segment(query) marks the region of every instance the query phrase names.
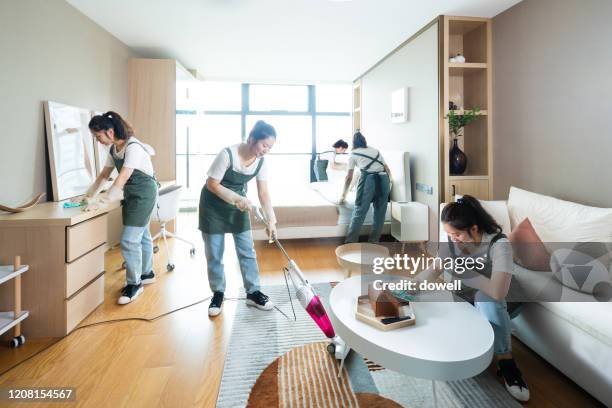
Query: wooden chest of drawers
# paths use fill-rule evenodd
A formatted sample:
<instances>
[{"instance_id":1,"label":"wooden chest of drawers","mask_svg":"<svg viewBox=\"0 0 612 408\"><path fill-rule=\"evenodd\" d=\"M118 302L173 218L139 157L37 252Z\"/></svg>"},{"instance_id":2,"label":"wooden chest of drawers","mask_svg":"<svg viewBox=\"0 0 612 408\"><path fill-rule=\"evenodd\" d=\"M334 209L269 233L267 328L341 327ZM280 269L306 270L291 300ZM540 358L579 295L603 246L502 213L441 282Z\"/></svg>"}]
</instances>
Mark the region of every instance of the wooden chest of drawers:
<instances>
[{"instance_id":1,"label":"wooden chest of drawers","mask_svg":"<svg viewBox=\"0 0 612 408\"><path fill-rule=\"evenodd\" d=\"M79 208L63 209L60 203L44 203L27 212L10 215L0 215L0 262L9 260L16 254L21 254L23 264L30 265L30 270L24 275L22 283L22 294L23 308L30 311L30 318L23 322L23 330L29 338L54 337L62 336L70 332L104 300L104 254L106 249L108 216L107 212L115 208L88 213L82 212ZM0 310L5 306L11 305L13 296L12 291L0 288Z\"/></svg>"}]
</instances>

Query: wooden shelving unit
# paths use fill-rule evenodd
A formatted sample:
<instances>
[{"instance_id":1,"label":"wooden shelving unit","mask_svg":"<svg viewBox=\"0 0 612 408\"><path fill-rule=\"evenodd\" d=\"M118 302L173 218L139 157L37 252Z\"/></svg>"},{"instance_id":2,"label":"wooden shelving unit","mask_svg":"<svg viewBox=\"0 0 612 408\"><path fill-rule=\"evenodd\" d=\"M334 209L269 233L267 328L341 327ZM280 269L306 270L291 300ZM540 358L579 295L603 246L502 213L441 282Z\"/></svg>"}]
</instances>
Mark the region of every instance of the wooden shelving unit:
<instances>
[{"instance_id":1,"label":"wooden shelving unit","mask_svg":"<svg viewBox=\"0 0 612 408\"><path fill-rule=\"evenodd\" d=\"M25 343L25 338L21 332L21 322L29 316L29 311L22 310L21 291L21 275L29 269L28 265L21 265L21 260L19 256L16 256L13 265L0 266L0 285L13 280L13 311L8 311L0 312L0 335L5 334L9 329L14 329L14 336L10 342L10 346L14 348L19 347Z\"/></svg>"},{"instance_id":2,"label":"wooden shelving unit","mask_svg":"<svg viewBox=\"0 0 612 408\"><path fill-rule=\"evenodd\" d=\"M492 52L491 19L448 16L441 16L439 21L440 57L441 66L440 89L440 121L441 157L443 165L441 181L442 185L440 200L447 202L452 201L455 194L470 194L482 199L489 199L492 195ZM449 165L449 152L453 144L446 117L449 112L449 105L451 101L459 107L455 114L461 114L466 110L478 107L480 111L477 119L465 128L462 137L458 138L458 145L468 157L467 170L461 175L450 174ZM452 63L448 60L460 53L466 58L466 63Z\"/></svg>"},{"instance_id":3,"label":"wooden shelving unit","mask_svg":"<svg viewBox=\"0 0 612 408\"><path fill-rule=\"evenodd\" d=\"M353 83L353 133L354 133L361 129L361 105L362 97L361 86L361 82L362 81L358 80Z\"/></svg>"}]
</instances>

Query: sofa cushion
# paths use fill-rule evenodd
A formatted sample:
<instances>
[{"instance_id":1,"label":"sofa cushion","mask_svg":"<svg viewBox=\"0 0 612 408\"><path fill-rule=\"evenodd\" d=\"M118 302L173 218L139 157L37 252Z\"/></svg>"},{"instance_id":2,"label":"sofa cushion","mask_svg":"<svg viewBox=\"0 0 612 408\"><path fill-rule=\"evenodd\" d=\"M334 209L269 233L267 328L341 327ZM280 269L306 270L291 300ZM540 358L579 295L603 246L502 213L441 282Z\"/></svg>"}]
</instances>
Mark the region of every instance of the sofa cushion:
<instances>
[{"instance_id":1,"label":"sofa cushion","mask_svg":"<svg viewBox=\"0 0 612 408\"><path fill-rule=\"evenodd\" d=\"M540 302L542 306L553 313L608 345L612 348L612 324L610 324L610 316L612 316L612 302Z\"/></svg>"},{"instance_id":2,"label":"sofa cushion","mask_svg":"<svg viewBox=\"0 0 612 408\"><path fill-rule=\"evenodd\" d=\"M546 248L538 236L528 218L526 218L512 230L508 237L512 244L515 262L528 269L538 271L550 271L550 255Z\"/></svg>"},{"instance_id":3,"label":"sofa cushion","mask_svg":"<svg viewBox=\"0 0 612 408\"><path fill-rule=\"evenodd\" d=\"M556 315L593 336L612 347L612 324L610 324L610 316L612 316L612 302L596 302L594 296L579 292L561 284L554 276L554 272L541 272L528 270L515 263L513 273L513 279L517 279L523 291L524 300L534 302L541 300L540 305Z\"/></svg>"},{"instance_id":4,"label":"sofa cushion","mask_svg":"<svg viewBox=\"0 0 612 408\"><path fill-rule=\"evenodd\" d=\"M612 243L612 208L599 208L586 206L523 190L515 187L511 187L508 200L508 208L511 224L514 227L521 223L525 218L529 218L536 232L543 242L601 242Z\"/></svg>"}]
</instances>

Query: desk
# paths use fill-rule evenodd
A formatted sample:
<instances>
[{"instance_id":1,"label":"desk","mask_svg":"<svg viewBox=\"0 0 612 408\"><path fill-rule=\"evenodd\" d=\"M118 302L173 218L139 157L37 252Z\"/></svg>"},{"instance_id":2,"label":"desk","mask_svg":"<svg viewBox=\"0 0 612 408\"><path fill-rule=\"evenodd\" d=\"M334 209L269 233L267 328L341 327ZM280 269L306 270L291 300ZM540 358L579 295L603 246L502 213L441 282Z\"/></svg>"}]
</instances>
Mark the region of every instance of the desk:
<instances>
[{"instance_id":1,"label":"desk","mask_svg":"<svg viewBox=\"0 0 612 408\"><path fill-rule=\"evenodd\" d=\"M23 262L31 267L22 280L23 308L30 311L30 317L23 323L23 330L29 338L60 337L70 332L104 300L104 255L108 247L108 231L113 228L121 228L120 202L116 201L95 211L83 212L81 208L63 208L63 202L47 202L21 213L0 215L0 263L9 263L16 255L20 255ZM0 286L0 310L10 307L13 301L13 292ZM176 183L172 181L162 183L163 187Z\"/></svg>"}]
</instances>

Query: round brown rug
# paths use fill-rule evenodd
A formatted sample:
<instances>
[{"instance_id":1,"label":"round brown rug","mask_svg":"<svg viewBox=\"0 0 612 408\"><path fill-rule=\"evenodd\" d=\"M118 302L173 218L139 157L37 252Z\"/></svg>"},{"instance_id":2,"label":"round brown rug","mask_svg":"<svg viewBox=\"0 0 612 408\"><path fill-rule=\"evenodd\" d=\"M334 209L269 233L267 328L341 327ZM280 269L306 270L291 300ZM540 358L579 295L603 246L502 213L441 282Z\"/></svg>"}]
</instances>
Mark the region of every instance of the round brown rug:
<instances>
[{"instance_id":1,"label":"round brown rug","mask_svg":"<svg viewBox=\"0 0 612 408\"><path fill-rule=\"evenodd\" d=\"M247 406L253 408L290 407L352 407L397 408L402 406L377 394L365 393L354 393L345 369L338 378L339 364L326 350L327 342L317 342L296 347L275 360L264 370L258 378L250 393Z\"/></svg>"}]
</instances>

